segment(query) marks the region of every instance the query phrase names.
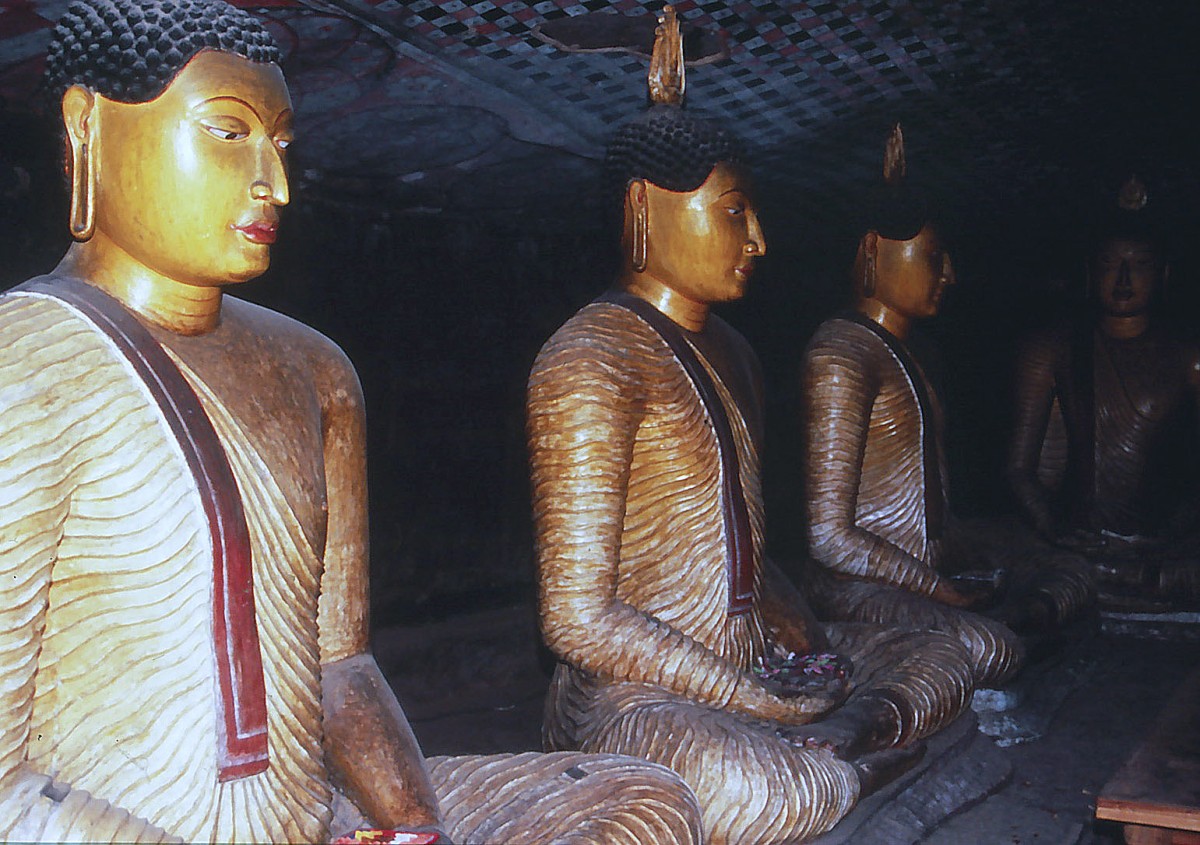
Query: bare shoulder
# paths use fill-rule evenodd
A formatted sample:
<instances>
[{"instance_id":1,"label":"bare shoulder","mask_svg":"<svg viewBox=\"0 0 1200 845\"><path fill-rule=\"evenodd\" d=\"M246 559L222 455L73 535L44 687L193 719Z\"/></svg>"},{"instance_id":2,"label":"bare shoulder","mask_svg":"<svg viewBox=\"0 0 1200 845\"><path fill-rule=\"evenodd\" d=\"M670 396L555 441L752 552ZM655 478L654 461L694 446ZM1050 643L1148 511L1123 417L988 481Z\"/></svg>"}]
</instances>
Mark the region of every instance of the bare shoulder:
<instances>
[{"instance_id":1,"label":"bare shoulder","mask_svg":"<svg viewBox=\"0 0 1200 845\"><path fill-rule=\"evenodd\" d=\"M1190 341L1183 341L1180 345L1182 357L1189 382L1194 390L1200 393L1200 345Z\"/></svg>"},{"instance_id":2,"label":"bare shoulder","mask_svg":"<svg viewBox=\"0 0 1200 845\"><path fill-rule=\"evenodd\" d=\"M362 391L355 369L349 358L335 342L317 330L287 315L235 297L227 296L223 308L223 320L227 320L238 333L253 336L257 344L275 357L304 365L324 401L362 405Z\"/></svg>"},{"instance_id":3,"label":"bare shoulder","mask_svg":"<svg viewBox=\"0 0 1200 845\"><path fill-rule=\"evenodd\" d=\"M726 321L716 314L710 314L708 321L709 329L718 339L720 343L728 347L733 355L739 360L750 362L757 370L758 366L758 358L753 348L745 336Z\"/></svg>"}]
</instances>

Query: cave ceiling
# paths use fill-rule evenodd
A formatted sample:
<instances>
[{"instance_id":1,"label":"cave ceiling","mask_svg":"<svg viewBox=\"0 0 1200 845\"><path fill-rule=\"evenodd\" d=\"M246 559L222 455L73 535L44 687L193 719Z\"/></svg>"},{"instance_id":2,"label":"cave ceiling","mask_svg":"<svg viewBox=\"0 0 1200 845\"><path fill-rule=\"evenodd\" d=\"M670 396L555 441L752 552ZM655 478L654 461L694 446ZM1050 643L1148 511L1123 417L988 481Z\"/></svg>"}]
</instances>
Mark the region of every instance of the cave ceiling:
<instances>
[{"instance_id":1,"label":"cave ceiling","mask_svg":"<svg viewBox=\"0 0 1200 845\"><path fill-rule=\"evenodd\" d=\"M1200 4L1082 0L855 0L824 2L682 0L675 5L701 58L688 69L688 106L725 122L749 145L760 189L769 201L814 221L846 214L859 190L877 176L882 137L892 121L904 122L912 174L934 185L956 211L967 216L999 206L1044 206L1091 190L1123 169L1139 169L1177 208L1191 208L1197 185L1195 119L1198 85L1193 64ZM263 19L278 41L299 117L293 173L300 189L333 202L367 204L398 213L437 214L525 213L568 220L571 210L588 210L607 133L645 103L646 47L661 3L638 0L278 0L259 2L235 2ZM0 8L0 116L11 123L38 109L36 88L52 23L68 3L64 0L7 0Z\"/></svg>"}]
</instances>

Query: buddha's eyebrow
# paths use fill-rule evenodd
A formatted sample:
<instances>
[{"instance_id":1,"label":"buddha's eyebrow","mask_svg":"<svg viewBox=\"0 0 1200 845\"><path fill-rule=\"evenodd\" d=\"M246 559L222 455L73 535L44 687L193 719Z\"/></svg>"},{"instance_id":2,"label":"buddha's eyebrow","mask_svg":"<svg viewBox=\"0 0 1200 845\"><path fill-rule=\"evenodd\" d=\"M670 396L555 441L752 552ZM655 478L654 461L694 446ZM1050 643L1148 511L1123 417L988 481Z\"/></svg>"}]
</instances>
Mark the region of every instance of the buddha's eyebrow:
<instances>
[{"instance_id":1,"label":"buddha's eyebrow","mask_svg":"<svg viewBox=\"0 0 1200 845\"><path fill-rule=\"evenodd\" d=\"M723 197L730 194L745 194L745 190L739 187L735 187L727 190L723 192L719 196Z\"/></svg>"},{"instance_id":2,"label":"buddha's eyebrow","mask_svg":"<svg viewBox=\"0 0 1200 845\"><path fill-rule=\"evenodd\" d=\"M262 117L258 112L251 104L240 98L232 95L221 95L215 97L209 98L203 101L200 105L207 105L213 103L225 101L229 101L237 103L249 110L260 122L264 122Z\"/></svg>"}]
</instances>

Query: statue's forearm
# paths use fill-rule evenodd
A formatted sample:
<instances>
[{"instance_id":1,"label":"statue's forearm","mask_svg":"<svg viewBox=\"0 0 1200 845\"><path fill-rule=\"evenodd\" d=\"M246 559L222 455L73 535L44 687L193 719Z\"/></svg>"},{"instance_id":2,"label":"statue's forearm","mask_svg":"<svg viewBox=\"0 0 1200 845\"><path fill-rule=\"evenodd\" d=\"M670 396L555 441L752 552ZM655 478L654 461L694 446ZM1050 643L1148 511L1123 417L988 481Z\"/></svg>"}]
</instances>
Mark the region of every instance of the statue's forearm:
<instances>
[{"instance_id":1,"label":"statue's forearm","mask_svg":"<svg viewBox=\"0 0 1200 845\"><path fill-rule=\"evenodd\" d=\"M729 703L743 675L738 669L701 644L669 625L649 617L621 600L602 598L599 594L585 595L565 590L546 589L543 575L542 626L546 643L558 656L588 673L607 680L651 684L693 700L721 707Z\"/></svg>"},{"instance_id":2,"label":"statue's forearm","mask_svg":"<svg viewBox=\"0 0 1200 845\"><path fill-rule=\"evenodd\" d=\"M1007 473L1009 484L1019 508L1039 532L1048 535L1053 532L1053 516L1048 492L1038 478L1038 468L1044 443L1048 433L1055 388L1054 345L1040 337L1023 349L1018 362L1014 405L1016 415L1007 463Z\"/></svg>"},{"instance_id":3,"label":"statue's forearm","mask_svg":"<svg viewBox=\"0 0 1200 845\"><path fill-rule=\"evenodd\" d=\"M854 524L843 522L821 522L810 525L810 544L814 558L834 572L889 584L924 595L932 595L942 580L934 568L879 536Z\"/></svg>"},{"instance_id":4,"label":"statue's forearm","mask_svg":"<svg viewBox=\"0 0 1200 845\"><path fill-rule=\"evenodd\" d=\"M416 739L393 693L371 654L364 653L323 665L322 674L326 758L335 781L365 814L378 826L408 830L440 827L441 821L437 799Z\"/></svg>"}]
</instances>

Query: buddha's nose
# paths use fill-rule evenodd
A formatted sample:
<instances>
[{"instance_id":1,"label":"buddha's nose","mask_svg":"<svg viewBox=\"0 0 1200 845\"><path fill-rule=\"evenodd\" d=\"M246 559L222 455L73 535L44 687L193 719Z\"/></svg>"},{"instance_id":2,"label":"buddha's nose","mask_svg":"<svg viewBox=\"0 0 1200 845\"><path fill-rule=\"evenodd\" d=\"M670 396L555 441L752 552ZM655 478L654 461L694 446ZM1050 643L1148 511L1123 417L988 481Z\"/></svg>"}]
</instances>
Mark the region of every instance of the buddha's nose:
<instances>
[{"instance_id":1,"label":"buddha's nose","mask_svg":"<svg viewBox=\"0 0 1200 845\"><path fill-rule=\"evenodd\" d=\"M952 285L956 284L957 280L956 274L951 257L947 254L943 255L941 279L944 285Z\"/></svg>"},{"instance_id":2,"label":"buddha's nose","mask_svg":"<svg viewBox=\"0 0 1200 845\"><path fill-rule=\"evenodd\" d=\"M1132 281L1128 262L1123 260L1120 265L1116 282L1116 288L1122 290L1127 290L1132 288Z\"/></svg>"},{"instance_id":3,"label":"buddha's nose","mask_svg":"<svg viewBox=\"0 0 1200 845\"><path fill-rule=\"evenodd\" d=\"M744 250L748 255L762 256L766 254L767 246L760 222L755 212L751 209L748 213L748 238Z\"/></svg>"},{"instance_id":4,"label":"buddha's nose","mask_svg":"<svg viewBox=\"0 0 1200 845\"><path fill-rule=\"evenodd\" d=\"M283 206L288 204L290 197L286 170L281 152L269 141L263 144L259 157L256 178L250 186L250 192L253 199L268 202L272 205Z\"/></svg>"}]
</instances>

